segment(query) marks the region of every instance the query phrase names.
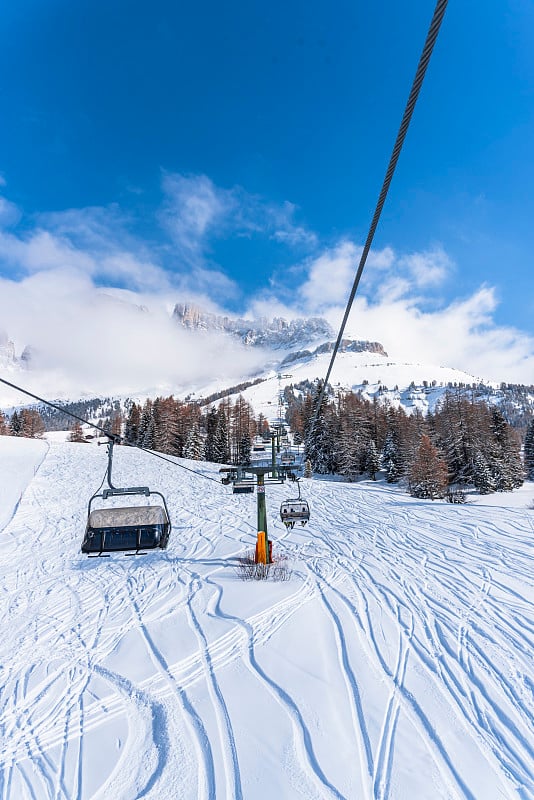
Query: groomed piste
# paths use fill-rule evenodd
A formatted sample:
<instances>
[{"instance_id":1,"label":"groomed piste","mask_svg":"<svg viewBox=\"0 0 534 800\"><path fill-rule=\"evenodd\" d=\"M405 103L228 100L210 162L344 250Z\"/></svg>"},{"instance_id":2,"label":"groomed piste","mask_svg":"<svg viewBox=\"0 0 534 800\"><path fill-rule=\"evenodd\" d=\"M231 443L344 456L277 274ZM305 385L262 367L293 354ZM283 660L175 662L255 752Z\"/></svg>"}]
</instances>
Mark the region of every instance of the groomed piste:
<instances>
[{"instance_id":1,"label":"groomed piste","mask_svg":"<svg viewBox=\"0 0 534 800\"><path fill-rule=\"evenodd\" d=\"M136 485L140 476L166 493L173 529L168 548L130 559L119 553L105 559L88 559L79 552L86 521L86 501L100 481L107 461L103 447L0 438L0 466L4 528L0 533L1 637L0 793L5 800L32 798L191 798L431 798L522 799L534 796L533 713L534 598L532 589L534 520L532 483L511 495L496 495L462 506L413 500L387 484L304 481L312 510L309 525L286 530L278 514L287 487L270 486L267 505L273 552L287 555L292 568L290 581L241 581L237 558L255 544L255 500L131 449L117 448L115 475L120 485ZM188 463L216 479L218 465Z\"/></svg>"}]
</instances>

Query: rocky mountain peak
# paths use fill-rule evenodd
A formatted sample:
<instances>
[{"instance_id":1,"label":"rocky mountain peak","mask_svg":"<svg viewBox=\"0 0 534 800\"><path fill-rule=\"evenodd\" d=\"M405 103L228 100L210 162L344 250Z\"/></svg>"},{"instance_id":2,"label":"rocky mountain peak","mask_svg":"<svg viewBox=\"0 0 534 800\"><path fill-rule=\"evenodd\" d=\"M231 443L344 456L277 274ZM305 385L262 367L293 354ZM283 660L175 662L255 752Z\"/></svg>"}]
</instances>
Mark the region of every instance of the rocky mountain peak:
<instances>
[{"instance_id":1,"label":"rocky mountain peak","mask_svg":"<svg viewBox=\"0 0 534 800\"><path fill-rule=\"evenodd\" d=\"M280 316L270 320L266 318L252 320L219 315L207 312L192 304L176 304L172 315L176 322L186 329L195 330L221 331L238 339L246 346L263 347L276 350L287 349L332 337L333 330L326 320L316 317L295 319L288 321Z\"/></svg>"}]
</instances>

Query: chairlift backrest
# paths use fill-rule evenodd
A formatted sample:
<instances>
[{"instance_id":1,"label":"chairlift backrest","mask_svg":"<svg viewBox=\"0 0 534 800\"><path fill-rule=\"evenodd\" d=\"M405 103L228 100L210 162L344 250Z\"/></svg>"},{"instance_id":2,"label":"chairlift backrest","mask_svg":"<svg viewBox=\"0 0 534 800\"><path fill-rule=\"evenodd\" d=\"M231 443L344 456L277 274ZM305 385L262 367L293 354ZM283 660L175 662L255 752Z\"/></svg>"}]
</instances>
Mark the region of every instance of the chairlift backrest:
<instances>
[{"instance_id":1,"label":"chairlift backrest","mask_svg":"<svg viewBox=\"0 0 534 800\"><path fill-rule=\"evenodd\" d=\"M301 521L303 524L309 520L310 514L309 506L306 500L298 499L289 499L282 503L280 509L280 514L282 522L286 523L288 521Z\"/></svg>"}]
</instances>

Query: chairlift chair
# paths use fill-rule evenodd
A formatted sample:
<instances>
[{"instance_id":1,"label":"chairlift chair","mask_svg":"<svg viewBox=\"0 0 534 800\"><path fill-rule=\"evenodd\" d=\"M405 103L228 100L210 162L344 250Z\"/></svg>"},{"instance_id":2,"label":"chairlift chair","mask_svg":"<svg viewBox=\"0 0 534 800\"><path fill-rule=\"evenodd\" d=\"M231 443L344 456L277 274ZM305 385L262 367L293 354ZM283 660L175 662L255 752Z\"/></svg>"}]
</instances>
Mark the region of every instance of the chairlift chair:
<instances>
[{"instance_id":1,"label":"chairlift chair","mask_svg":"<svg viewBox=\"0 0 534 800\"><path fill-rule=\"evenodd\" d=\"M233 494L239 494L250 493L254 492L255 485L253 481L247 480L236 480L233 484Z\"/></svg>"},{"instance_id":2,"label":"chairlift chair","mask_svg":"<svg viewBox=\"0 0 534 800\"><path fill-rule=\"evenodd\" d=\"M113 486L111 477L114 440L108 442L108 466L106 472L108 488L94 494L89 500L87 524L81 550L90 557L101 556L109 557L111 552L123 552L127 555L141 555L143 550L166 549L171 531L171 524L165 498L159 491L152 491L147 487L132 487L120 488ZM162 505L143 505L123 507L92 508L93 503L98 497L105 501L111 497L142 495L146 497L156 495L161 498Z\"/></svg>"},{"instance_id":3,"label":"chairlift chair","mask_svg":"<svg viewBox=\"0 0 534 800\"><path fill-rule=\"evenodd\" d=\"M287 452L289 451L284 451L286 452L282 453L281 460L281 464L284 465L291 465L295 463L296 459L294 454Z\"/></svg>"},{"instance_id":4,"label":"chairlift chair","mask_svg":"<svg viewBox=\"0 0 534 800\"><path fill-rule=\"evenodd\" d=\"M299 494L298 498L291 498L286 500L281 504L280 511L280 516L282 521L286 527L291 529L295 527L296 522L300 522L303 527L310 519L310 511L307 501L301 498L300 487L300 481L296 480Z\"/></svg>"}]
</instances>

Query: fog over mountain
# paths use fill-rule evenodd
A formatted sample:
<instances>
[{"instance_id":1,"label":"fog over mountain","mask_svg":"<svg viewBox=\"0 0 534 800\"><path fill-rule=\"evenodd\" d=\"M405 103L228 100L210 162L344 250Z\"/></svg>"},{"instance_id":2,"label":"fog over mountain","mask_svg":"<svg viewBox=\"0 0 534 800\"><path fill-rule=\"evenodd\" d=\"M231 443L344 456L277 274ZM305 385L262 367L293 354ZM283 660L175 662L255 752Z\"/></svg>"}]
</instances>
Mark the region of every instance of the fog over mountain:
<instances>
[{"instance_id":1,"label":"fog over mountain","mask_svg":"<svg viewBox=\"0 0 534 800\"><path fill-rule=\"evenodd\" d=\"M58 339L56 335L43 336L39 342L28 342L18 351L7 332L0 333L0 376L49 399L74 400L102 397L137 398L174 395L199 399L232 393L232 388L255 381L255 385L239 389L254 408L269 417L273 415L278 392L291 385L308 386L325 375L335 343L335 330L321 317L285 319L281 317L252 319L219 314L194 303L174 303L166 313L158 313L126 301L124 297L105 296L102 306L104 313L94 310L102 331L110 333L108 346L100 342L96 330L94 347L85 348L77 341ZM403 406L408 412L432 410L449 387L476 387L479 394L501 404L503 397L496 393L499 384L445 364L398 360L390 356L381 342L347 337L341 341L330 383L337 389L359 391L366 397ZM25 404L29 399L5 387L0 387L0 406L7 407ZM524 410L534 402L531 390L521 394L517 407ZM127 336L120 328L120 322L127 319Z\"/></svg>"}]
</instances>

